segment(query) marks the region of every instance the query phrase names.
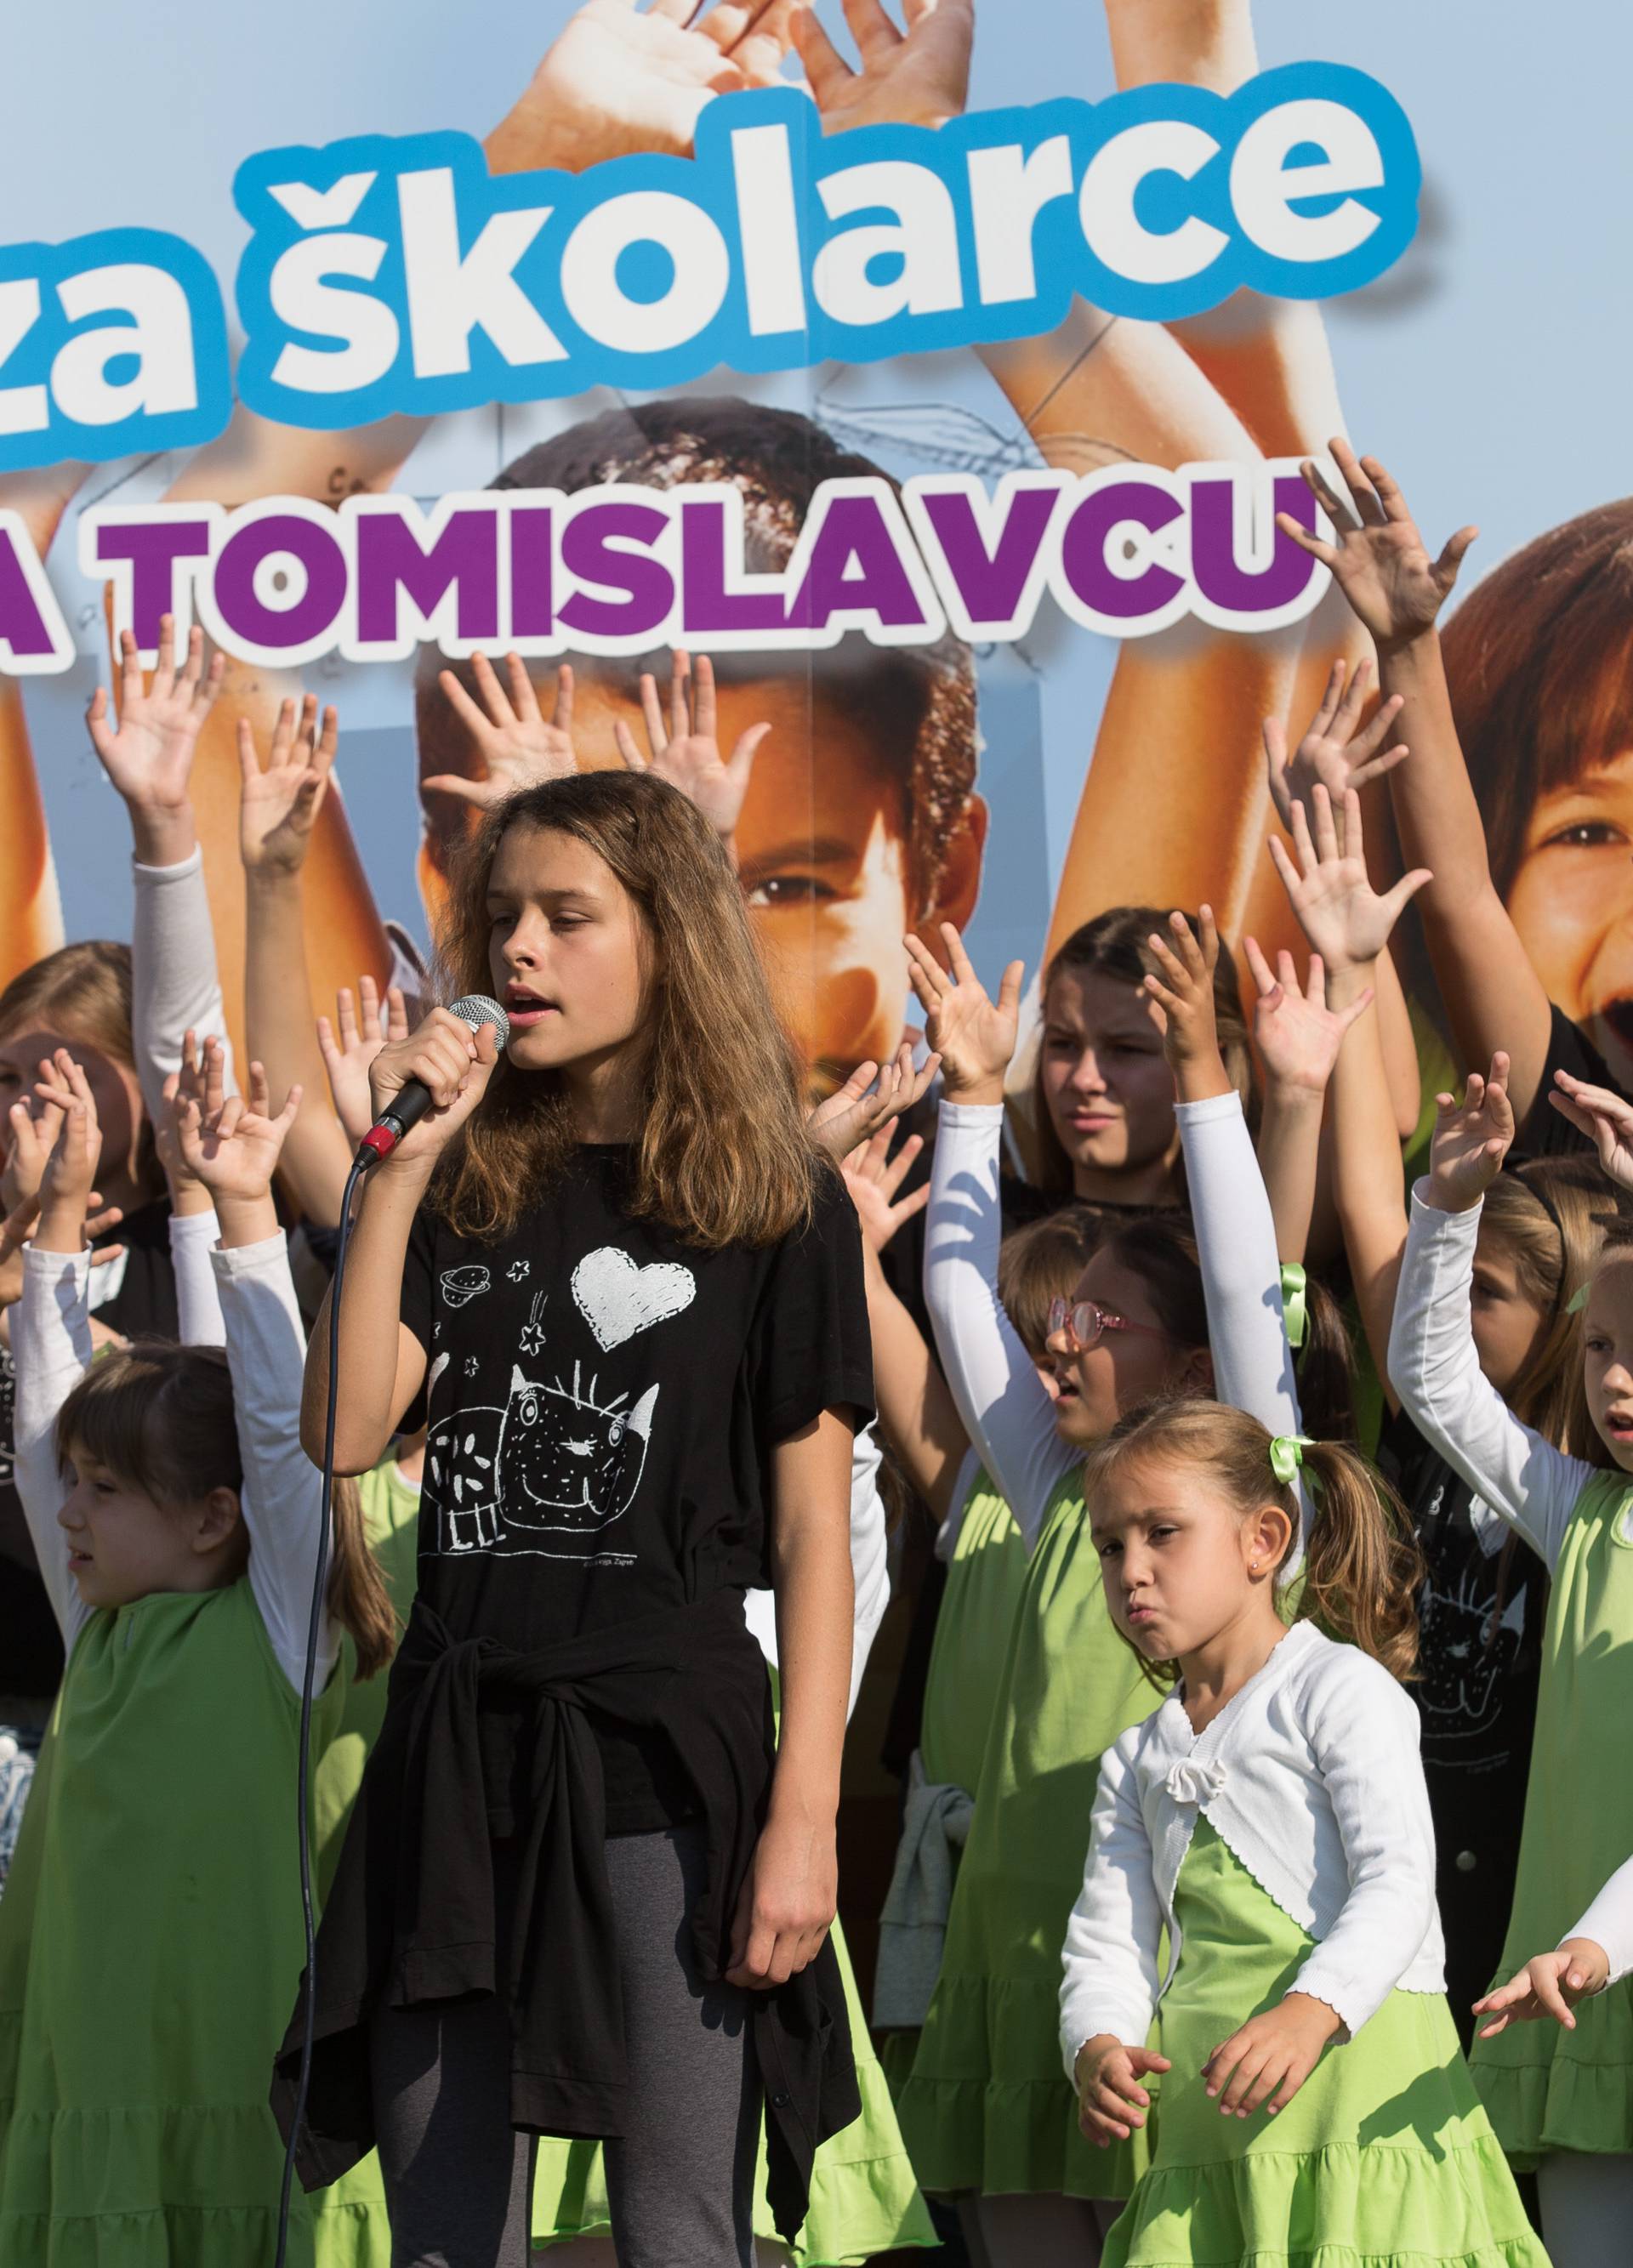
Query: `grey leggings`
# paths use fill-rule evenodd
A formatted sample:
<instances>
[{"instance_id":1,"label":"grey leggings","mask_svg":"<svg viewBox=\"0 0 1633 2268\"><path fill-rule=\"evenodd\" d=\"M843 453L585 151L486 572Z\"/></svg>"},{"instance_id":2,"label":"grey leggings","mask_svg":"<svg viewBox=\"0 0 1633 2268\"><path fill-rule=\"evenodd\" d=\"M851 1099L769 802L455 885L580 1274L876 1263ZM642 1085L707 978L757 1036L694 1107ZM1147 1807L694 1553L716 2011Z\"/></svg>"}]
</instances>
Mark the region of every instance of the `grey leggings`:
<instances>
[{"instance_id":1,"label":"grey leggings","mask_svg":"<svg viewBox=\"0 0 1633 2268\"><path fill-rule=\"evenodd\" d=\"M617 1920L632 2091L625 2136L606 2143L606 2176L619 2268L723 2268L752 2264L752 2199L761 2104L743 1992L704 1985L696 1973L686 1918L707 1877L704 1830L691 1824L669 1832L610 1837L605 1849ZM534 2138L510 2128L508 2012L497 1999L441 2011L382 2011L372 2025L372 2076L379 2151L392 2228L392 2268L527 2268Z\"/></svg>"}]
</instances>

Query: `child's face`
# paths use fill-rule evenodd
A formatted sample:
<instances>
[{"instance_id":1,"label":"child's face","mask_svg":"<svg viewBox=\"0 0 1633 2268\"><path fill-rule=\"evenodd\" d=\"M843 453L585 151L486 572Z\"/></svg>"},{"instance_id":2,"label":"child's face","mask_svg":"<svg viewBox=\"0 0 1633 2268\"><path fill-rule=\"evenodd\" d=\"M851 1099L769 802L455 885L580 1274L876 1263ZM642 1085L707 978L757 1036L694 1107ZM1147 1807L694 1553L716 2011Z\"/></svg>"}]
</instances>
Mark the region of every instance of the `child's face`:
<instances>
[{"instance_id":1,"label":"child's face","mask_svg":"<svg viewBox=\"0 0 1633 2268\"><path fill-rule=\"evenodd\" d=\"M831 1093L862 1059L883 1060L900 1043L908 995L903 933L923 920L964 924L973 909L979 882L986 810L974 801L949 845L935 906L926 913L913 903L908 876L907 812L900 765L884 762L858 720L813 694L805 676L792 674L718 688L718 740L727 759L743 732L761 722L772 727L757 756L735 841L744 897L783 1020L806 1061L814 1093ZM577 666L573 738L581 770L622 769L612 725L622 720L644 751L647 733L638 705L587 666ZM422 866L429 901L436 881Z\"/></svg>"},{"instance_id":2,"label":"child's face","mask_svg":"<svg viewBox=\"0 0 1633 2268\"><path fill-rule=\"evenodd\" d=\"M616 1059L641 1028L647 999L640 916L632 900L601 856L573 836L520 824L506 832L495 856L489 880L490 966L494 992L510 1014L507 1059L521 1070L587 1068Z\"/></svg>"},{"instance_id":3,"label":"child's face","mask_svg":"<svg viewBox=\"0 0 1633 2268\"><path fill-rule=\"evenodd\" d=\"M1062 1440L1085 1448L1105 1437L1123 1412L1159 1392L1201 1386L1202 1381L1189 1374L1197 1366L1196 1351L1182 1347L1165 1332L1141 1277L1121 1265L1109 1248L1091 1257L1072 1296L1074 1301L1092 1301L1113 1321L1131 1327L1106 1329L1093 1345L1075 1351L1068 1330L1053 1335L1047 1344L1054 1359L1059 1393L1055 1411L1055 1429Z\"/></svg>"},{"instance_id":4,"label":"child's face","mask_svg":"<svg viewBox=\"0 0 1633 2268\"><path fill-rule=\"evenodd\" d=\"M1055 976L1046 1001L1041 1062L1042 1093L1053 1130L1075 1169L1134 1175L1171 1166L1179 1148L1172 1074L1164 1057L1156 1005L1134 987L1103 974L1068 968Z\"/></svg>"},{"instance_id":5,"label":"child's face","mask_svg":"<svg viewBox=\"0 0 1633 2268\"><path fill-rule=\"evenodd\" d=\"M1584 1355L1585 1391L1592 1424L1620 1468L1633 1472L1633 1252L1615 1248L1601 1261L1594 1275L1584 1321Z\"/></svg>"},{"instance_id":6,"label":"child's face","mask_svg":"<svg viewBox=\"0 0 1633 2268\"><path fill-rule=\"evenodd\" d=\"M225 1580L225 1554L239 1517L235 1494L219 1490L196 1506L166 1506L100 1463L78 1451L63 1469L69 1493L56 1518L70 1544L70 1570L85 1605L95 1609L119 1608L156 1593L204 1590Z\"/></svg>"},{"instance_id":7,"label":"child's face","mask_svg":"<svg viewBox=\"0 0 1633 2268\"><path fill-rule=\"evenodd\" d=\"M1150 1661L1183 1660L1209 1644L1244 1615L1274 1611L1274 1571L1291 1539L1287 1513L1272 1503L1245 1517L1209 1489L1205 1478L1164 1460L1125 1462L1095 1494L1090 1529L1099 1554L1108 1608L1117 1626Z\"/></svg>"},{"instance_id":8,"label":"child's face","mask_svg":"<svg viewBox=\"0 0 1633 2268\"><path fill-rule=\"evenodd\" d=\"M1471 1327L1482 1372L1499 1394L1506 1395L1526 1369L1548 1327L1549 1315L1521 1291L1513 1258L1498 1238L1482 1229L1476 1244L1471 1289Z\"/></svg>"},{"instance_id":9,"label":"child's face","mask_svg":"<svg viewBox=\"0 0 1633 2268\"><path fill-rule=\"evenodd\" d=\"M1508 909L1546 991L1573 1020L1585 1023L1622 1085L1633 1084L1633 749L1601 770L1540 797L1530 818L1522 859L1507 896Z\"/></svg>"}]
</instances>

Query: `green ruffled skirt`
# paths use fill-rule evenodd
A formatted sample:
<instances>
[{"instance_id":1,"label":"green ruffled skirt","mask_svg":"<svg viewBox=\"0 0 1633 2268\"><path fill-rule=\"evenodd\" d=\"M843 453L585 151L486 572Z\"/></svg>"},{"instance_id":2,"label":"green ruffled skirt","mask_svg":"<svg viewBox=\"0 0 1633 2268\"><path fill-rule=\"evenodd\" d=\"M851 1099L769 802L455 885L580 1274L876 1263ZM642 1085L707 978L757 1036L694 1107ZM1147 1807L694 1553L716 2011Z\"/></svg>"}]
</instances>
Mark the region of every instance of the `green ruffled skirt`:
<instances>
[{"instance_id":1,"label":"green ruffled skirt","mask_svg":"<svg viewBox=\"0 0 1633 2268\"><path fill-rule=\"evenodd\" d=\"M1176 1913L1184 1937L1179 1965L1162 2007L1162 2044L1173 2069L1150 2084L1157 2100L1153 2160L1106 2242L1102 2268L1548 2268L1463 2058L1445 1997L1396 1990L1352 2043L1330 2045L1296 2098L1275 2117L1226 2117L1205 2093L1200 2071L1213 2050L1251 2016L1274 2006L1290 1987L1313 1942L1254 1881L1204 1818L1200 1818L1176 1888Z\"/></svg>"}]
</instances>

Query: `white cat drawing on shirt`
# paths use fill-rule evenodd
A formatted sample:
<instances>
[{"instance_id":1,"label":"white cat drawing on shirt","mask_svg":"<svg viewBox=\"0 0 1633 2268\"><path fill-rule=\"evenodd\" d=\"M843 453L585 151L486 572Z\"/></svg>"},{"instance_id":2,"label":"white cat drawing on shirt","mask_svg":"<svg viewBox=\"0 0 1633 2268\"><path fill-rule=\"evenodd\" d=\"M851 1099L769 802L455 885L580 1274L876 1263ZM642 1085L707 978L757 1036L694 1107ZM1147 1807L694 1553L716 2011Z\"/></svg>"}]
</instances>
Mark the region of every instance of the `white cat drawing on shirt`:
<instances>
[{"instance_id":1,"label":"white cat drawing on shirt","mask_svg":"<svg viewBox=\"0 0 1633 2268\"><path fill-rule=\"evenodd\" d=\"M660 1389L651 1385L630 1408L628 1392L603 1391L597 1373L584 1381L582 1362L574 1361L570 1385L563 1376L530 1376L514 1361L506 1404L462 1409L432 1425L427 1446L426 1476L439 1514L439 1550L448 1555L495 1550L591 1560L592 1564L628 1564L630 1556L597 1547L597 1541L631 1507L644 1470ZM605 1352L690 1307L696 1287L691 1270L673 1263L639 1267L626 1253L608 1246L580 1261L570 1279L574 1302ZM546 1349L545 1292L534 1296L519 1351L537 1361Z\"/></svg>"}]
</instances>

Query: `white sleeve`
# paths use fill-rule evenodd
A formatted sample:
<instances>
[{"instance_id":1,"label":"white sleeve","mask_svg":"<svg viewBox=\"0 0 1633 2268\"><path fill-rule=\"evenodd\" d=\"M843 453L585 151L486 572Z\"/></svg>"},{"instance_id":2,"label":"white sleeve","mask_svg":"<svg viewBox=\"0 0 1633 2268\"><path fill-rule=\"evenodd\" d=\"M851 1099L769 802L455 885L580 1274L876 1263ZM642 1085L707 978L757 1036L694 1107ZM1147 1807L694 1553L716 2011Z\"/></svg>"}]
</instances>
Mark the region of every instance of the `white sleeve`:
<instances>
[{"instance_id":1,"label":"white sleeve","mask_svg":"<svg viewBox=\"0 0 1633 2268\"><path fill-rule=\"evenodd\" d=\"M184 1344L221 1346L226 1340L216 1278L211 1256L220 1233L214 1209L186 1217L171 1213L168 1224L169 1242L177 1299L179 1341Z\"/></svg>"},{"instance_id":2,"label":"white sleeve","mask_svg":"<svg viewBox=\"0 0 1633 2268\"><path fill-rule=\"evenodd\" d=\"M132 937L134 1042L137 1071L148 1115L156 1121L163 1108L162 1088L165 1079L180 1066L181 1046L187 1030L219 1039L226 1051L226 1091L236 1090L200 848L187 859L173 866L156 867L132 861L135 888Z\"/></svg>"},{"instance_id":3,"label":"white sleeve","mask_svg":"<svg viewBox=\"0 0 1633 2268\"><path fill-rule=\"evenodd\" d=\"M1302 1429L1293 1354L1286 1335L1279 1253L1271 1207L1238 1095L1233 1093L1177 1107L1192 1218L1201 1262L1216 1400L1256 1417L1274 1436L1297 1436ZM1303 1534L1285 1565L1289 1573L1299 1561L1312 1509L1302 1482L1299 1488Z\"/></svg>"},{"instance_id":4,"label":"white sleeve","mask_svg":"<svg viewBox=\"0 0 1633 2268\"><path fill-rule=\"evenodd\" d=\"M1629 1859L1612 1875L1581 1920L1566 1934L1571 1938L1586 1938L1601 1946L1609 1959L1608 1984L1615 1984L1633 1970L1633 1859Z\"/></svg>"},{"instance_id":5,"label":"white sleeve","mask_svg":"<svg viewBox=\"0 0 1633 2268\"><path fill-rule=\"evenodd\" d=\"M1429 1205L1415 1189L1388 1350L1389 1381L1415 1426L1492 1509L1511 1524L1552 1570L1580 1492L1594 1476L1594 1468L1561 1452L1515 1417L1481 1371L1471 1328L1471 1284L1481 1207L1452 1214Z\"/></svg>"},{"instance_id":6,"label":"white sleeve","mask_svg":"<svg viewBox=\"0 0 1633 2268\"><path fill-rule=\"evenodd\" d=\"M11 1311L11 1353L15 1376L13 1477L49 1600L70 1650L90 1612L80 1598L69 1568L67 1538L56 1518L67 1495L56 1456L55 1427L61 1407L91 1364L92 1353L87 1297L91 1256L37 1251L31 1244L25 1251L23 1294Z\"/></svg>"},{"instance_id":7,"label":"white sleeve","mask_svg":"<svg viewBox=\"0 0 1633 2268\"><path fill-rule=\"evenodd\" d=\"M305 1355L305 1336L288 1265L285 1237L281 1233L259 1243L211 1253L220 1297L244 1476L242 1506L251 1538L248 1580L276 1655L295 1689L302 1684L313 1584L321 1535L321 1476L300 1447L299 1425ZM326 1610L320 1631L314 1690L321 1691L338 1650L338 1633Z\"/></svg>"},{"instance_id":8,"label":"white sleeve","mask_svg":"<svg viewBox=\"0 0 1633 2268\"><path fill-rule=\"evenodd\" d=\"M1010 1506L1029 1552L1035 1547L1053 1493L1075 1459L1054 1429L1054 1407L997 1295L997 1266L1002 1231L998 1184L1003 1107L941 1104L925 1243L925 1295L940 1360L961 1419L986 1469Z\"/></svg>"},{"instance_id":9,"label":"white sleeve","mask_svg":"<svg viewBox=\"0 0 1633 2268\"><path fill-rule=\"evenodd\" d=\"M1144 2046L1161 1993L1156 1953L1164 1923L1154 1876L1150 1842L1139 1802L1135 1767L1120 1741L1102 1756L1083 1883L1066 1927L1060 1998L1060 2046L1068 2079L1075 2079L1076 2057L1086 2040L1108 2034L1127 2046Z\"/></svg>"},{"instance_id":10,"label":"white sleeve","mask_svg":"<svg viewBox=\"0 0 1633 2268\"><path fill-rule=\"evenodd\" d=\"M883 1454L872 1423L856 1432L853 1451L851 1488L851 1552L854 1591L853 1658L847 1718L854 1709L870 1650L889 1602L890 1591L886 1511L876 1482Z\"/></svg>"},{"instance_id":11,"label":"white sleeve","mask_svg":"<svg viewBox=\"0 0 1633 2268\"><path fill-rule=\"evenodd\" d=\"M1317 1998L1338 2013L1351 2039L1378 2009L1422 1947L1436 1916L1435 1837L1419 1749L1419 1712L1380 1665L1347 1647L1314 1696L1307 1729L1313 1759L1321 1776L1341 1837L1349 1878L1349 1892L1330 1932L1314 1948L1289 1989Z\"/></svg>"},{"instance_id":12,"label":"white sleeve","mask_svg":"<svg viewBox=\"0 0 1633 2268\"><path fill-rule=\"evenodd\" d=\"M964 1521L978 1476L981 1469L979 1454L972 1447L965 1451L956 1476L948 1513L937 1530L934 1545L935 1557L945 1564L954 1559Z\"/></svg>"}]
</instances>

